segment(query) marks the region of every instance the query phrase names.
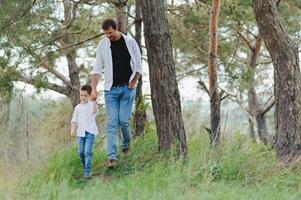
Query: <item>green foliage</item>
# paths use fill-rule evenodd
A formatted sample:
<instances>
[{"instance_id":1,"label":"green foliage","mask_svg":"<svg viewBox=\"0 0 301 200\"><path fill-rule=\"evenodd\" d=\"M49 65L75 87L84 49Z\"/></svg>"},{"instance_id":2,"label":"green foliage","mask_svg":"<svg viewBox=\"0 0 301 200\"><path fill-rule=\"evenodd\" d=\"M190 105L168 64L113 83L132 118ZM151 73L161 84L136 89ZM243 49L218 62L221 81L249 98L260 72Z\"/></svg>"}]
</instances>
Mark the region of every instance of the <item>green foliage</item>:
<instances>
[{"instance_id":1,"label":"green foliage","mask_svg":"<svg viewBox=\"0 0 301 200\"><path fill-rule=\"evenodd\" d=\"M30 84L37 88L39 93L43 89L47 88L49 82L61 84L61 81L51 71L52 68L62 73L64 67L68 73L68 66L57 66L62 63L62 58L67 56L65 53L72 50L78 62L89 62L95 55L95 49L100 39L88 40L87 39L100 34L100 25L103 18L114 11L113 9L102 9L102 5L88 5L82 2L77 6L75 19L70 23L70 19L64 14L71 12L71 8L64 10L63 2L58 0L40 1L34 1L34 3L22 1L14 1L8 0L1 3L0 24L1 29L0 32L0 61L1 67L11 68L20 75L9 81L11 84L22 75L31 78ZM85 65L85 69L81 70L79 76L84 83L89 73L88 67ZM109 8L115 7L112 3L108 5ZM70 45L74 45L72 48L64 48ZM88 41L76 46L84 40ZM0 70L0 75L5 72ZM70 26L65 28L68 23ZM74 4L76 2L70 1ZM66 78L68 81L68 74Z\"/></svg>"}]
</instances>

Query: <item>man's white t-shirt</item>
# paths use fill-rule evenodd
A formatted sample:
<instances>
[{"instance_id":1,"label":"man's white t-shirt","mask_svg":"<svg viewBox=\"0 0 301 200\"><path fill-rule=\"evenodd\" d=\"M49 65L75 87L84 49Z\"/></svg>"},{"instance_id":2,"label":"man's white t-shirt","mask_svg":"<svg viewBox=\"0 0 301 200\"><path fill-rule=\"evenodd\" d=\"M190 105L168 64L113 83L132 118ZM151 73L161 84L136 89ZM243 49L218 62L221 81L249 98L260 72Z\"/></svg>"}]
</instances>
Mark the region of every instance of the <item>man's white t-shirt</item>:
<instances>
[{"instance_id":1,"label":"man's white t-shirt","mask_svg":"<svg viewBox=\"0 0 301 200\"><path fill-rule=\"evenodd\" d=\"M93 113L93 102L90 102L90 101L86 103L81 103L76 106L74 110L73 116L71 122L76 123L78 127L77 128L77 136L80 137L85 137L85 133L86 131L92 134L97 135L98 133L98 129L96 123L95 116L96 118L96 113Z\"/></svg>"}]
</instances>

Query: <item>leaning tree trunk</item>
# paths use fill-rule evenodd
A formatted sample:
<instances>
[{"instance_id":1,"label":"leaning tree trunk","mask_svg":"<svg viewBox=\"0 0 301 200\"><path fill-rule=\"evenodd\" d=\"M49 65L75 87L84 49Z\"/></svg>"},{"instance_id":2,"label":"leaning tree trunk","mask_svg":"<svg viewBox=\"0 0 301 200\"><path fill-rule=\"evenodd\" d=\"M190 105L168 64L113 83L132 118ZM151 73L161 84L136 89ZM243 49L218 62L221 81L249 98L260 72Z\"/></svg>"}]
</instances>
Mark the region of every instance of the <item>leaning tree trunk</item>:
<instances>
[{"instance_id":1,"label":"leaning tree trunk","mask_svg":"<svg viewBox=\"0 0 301 200\"><path fill-rule=\"evenodd\" d=\"M142 6L144 25L144 33L147 51L150 75L151 95L154 114L157 128L158 142L158 147L159 151L175 147L179 155L187 155L186 137L182 115L181 110L180 94L179 93L176 77L175 66L173 61L171 41L167 19L165 15L164 2L161 0L142 0Z\"/></svg>"},{"instance_id":2,"label":"leaning tree trunk","mask_svg":"<svg viewBox=\"0 0 301 200\"><path fill-rule=\"evenodd\" d=\"M128 18L126 10L126 6L127 0L123 1L118 1L114 3L115 5L115 9L116 17L117 27L118 31L123 32L121 33L127 34Z\"/></svg>"},{"instance_id":3,"label":"leaning tree trunk","mask_svg":"<svg viewBox=\"0 0 301 200\"><path fill-rule=\"evenodd\" d=\"M255 44L252 48L251 50L251 54L250 67L252 72L251 77L250 83L250 87L248 92L250 100L252 103L250 110L253 116L255 117L257 126L257 130L259 138L264 144L268 144L270 141L270 135L267 128L266 121L264 114L261 112L260 107L257 96L255 86L255 75L256 63L259 52L262 45L262 37L259 35L256 39Z\"/></svg>"},{"instance_id":4,"label":"leaning tree trunk","mask_svg":"<svg viewBox=\"0 0 301 200\"><path fill-rule=\"evenodd\" d=\"M217 56L217 46L218 40L217 35L218 23L218 19L220 7L220 0L213 0L212 3L212 9L210 14L209 47L208 69L209 75L209 84L210 106L210 123L211 127L210 136L210 142L213 146L214 145L219 143L220 135L220 98L218 90L217 75L217 68L216 64Z\"/></svg>"},{"instance_id":5,"label":"leaning tree trunk","mask_svg":"<svg viewBox=\"0 0 301 200\"><path fill-rule=\"evenodd\" d=\"M146 110L143 98L142 89L142 76L140 76L136 91L136 95L135 99L136 103L135 105L134 124L135 129L134 133L134 136L139 136L143 134L146 120ZM140 49L142 55L141 35L142 31L142 15L141 4L141 0L136 0L135 9L135 39Z\"/></svg>"},{"instance_id":6,"label":"leaning tree trunk","mask_svg":"<svg viewBox=\"0 0 301 200\"><path fill-rule=\"evenodd\" d=\"M256 38L256 40L255 45L252 50L252 52L250 66L251 67L253 72L252 75L252 80L250 92L254 110L253 109L253 114L255 115L257 126L257 130L259 138L264 144L268 144L270 141L270 135L267 127L266 120L264 115L260 109L260 105L259 105L255 87L255 75L256 63L257 59L262 43L262 39L260 35Z\"/></svg>"},{"instance_id":7,"label":"leaning tree trunk","mask_svg":"<svg viewBox=\"0 0 301 200\"><path fill-rule=\"evenodd\" d=\"M253 6L260 33L264 40L273 62L274 70L274 89L276 101L276 143L277 155L280 160L291 161L295 155L300 153L301 145L301 81L299 65L298 50L297 46L293 42L286 31L277 11L276 1L272 0L253 0Z\"/></svg>"},{"instance_id":8,"label":"leaning tree trunk","mask_svg":"<svg viewBox=\"0 0 301 200\"><path fill-rule=\"evenodd\" d=\"M75 60L76 58L76 54L75 50L71 50L70 52L66 53L67 60L69 72L69 76L72 87L70 87L70 91L68 95L68 97L70 100L72 104L72 105L74 109L76 105L80 103L80 97L79 93L80 85L80 81L79 77L78 68Z\"/></svg>"}]
</instances>

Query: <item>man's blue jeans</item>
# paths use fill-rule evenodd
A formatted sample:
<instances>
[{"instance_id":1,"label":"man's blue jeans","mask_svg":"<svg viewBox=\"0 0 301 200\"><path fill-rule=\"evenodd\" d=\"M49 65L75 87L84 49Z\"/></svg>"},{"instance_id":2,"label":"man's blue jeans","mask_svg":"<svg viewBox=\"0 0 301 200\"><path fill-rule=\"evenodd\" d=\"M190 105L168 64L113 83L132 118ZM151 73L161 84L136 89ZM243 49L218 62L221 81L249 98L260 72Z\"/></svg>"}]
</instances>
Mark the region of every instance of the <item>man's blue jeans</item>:
<instances>
[{"instance_id":1,"label":"man's blue jeans","mask_svg":"<svg viewBox=\"0 0 301 200\"><path fill-rule=\"evenodd\" d=\"M85 132L85 137L78 137L78 153L79 157L84 169L84 176L88 176L91 170L92 164L92 151L95 135L88 132Z\"/></svg>"},{"instance_id":2,"label":"man's blue jeans","mask_svg":"<svg viewBox=\"0 0 301 200\"><path fill-rule=\"evenodd\" d=\"M105 91L105 102L107 117L107 149L108 159L117 160L118 141L117 131L120 126L121 129L122 149L127 149L130 147L131 137L131 129L129 120L130 118L134 100L135 98L136 89L131 89L126 85L116 86L112 87L110 91Z\"/></svg>"}]
</instances>

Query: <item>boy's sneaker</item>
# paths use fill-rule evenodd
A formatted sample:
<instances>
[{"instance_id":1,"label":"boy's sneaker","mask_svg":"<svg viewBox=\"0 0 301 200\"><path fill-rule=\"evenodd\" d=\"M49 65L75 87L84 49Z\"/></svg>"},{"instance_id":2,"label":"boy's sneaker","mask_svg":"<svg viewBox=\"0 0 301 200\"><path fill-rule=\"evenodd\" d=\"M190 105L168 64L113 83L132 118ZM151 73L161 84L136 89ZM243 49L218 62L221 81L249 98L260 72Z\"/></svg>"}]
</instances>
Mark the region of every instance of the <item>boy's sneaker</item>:
<instances>
[{"instance_id":1,"label":"boy's sneaker","mask_svg":"<svg viewBox=\"0 0 301 200\"><path fill-rule=\"evenodd\" d=\"M84 177L82 178L87 179L91 179L92 178L91 174L87 174L89 175L84 175Z\"/></svg>"},{"instance_id":2,"label":"boy's sneaker","mask_svg":"<svg viewBox=\"0 0 301 200\"><path fill-rule=\"evenodd\" d=\"M118 164L117 160L112 159L108 159L107 162L107 167L109 168L113 168L117 166Z\"/></svg>"},{"instance_id":3,"label":"boy's sneaker","mask_svg":"<svg viewBox=\"0 0 301 200\"><path fill-rule=\"evenodd\" d=\"M127 149L122 149L122 153L123 157L128 157L131 153L131 149L129 148L125 148Z\"/></svg>"}]
</instances>

